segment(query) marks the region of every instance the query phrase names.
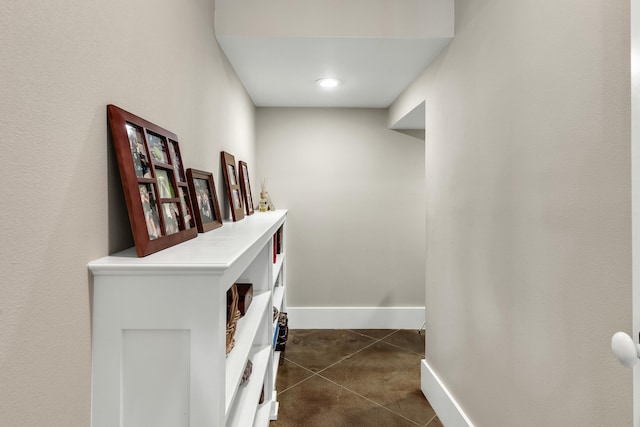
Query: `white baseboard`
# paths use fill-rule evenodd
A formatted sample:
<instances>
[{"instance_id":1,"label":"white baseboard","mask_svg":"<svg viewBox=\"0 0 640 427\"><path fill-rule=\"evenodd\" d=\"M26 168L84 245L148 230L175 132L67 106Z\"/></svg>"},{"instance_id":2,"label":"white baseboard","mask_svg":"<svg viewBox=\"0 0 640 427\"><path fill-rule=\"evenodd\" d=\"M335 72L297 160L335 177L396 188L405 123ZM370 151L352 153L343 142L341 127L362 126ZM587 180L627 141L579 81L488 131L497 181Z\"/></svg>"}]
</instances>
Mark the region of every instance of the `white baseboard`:
<instances>
[{"instance_id":1,"label":"white baseboard","mask_svg":"<svg viewBox=\"0 0 640 427\"><path fill-rule=\"evenodd\" d=\"M425 307L287 307L289 326L292 329L421 329L425 318Z\"/></svg>"},{"instance_id":2,"label":"white baseboard","mask_svg":"<svg viewBox=\"0 0 640 427\"><path fill-rule=\"evenodd\" d=\"M428 363L426 359L423 359L421 365L421 388L423 393L435 411L442 424L447 427L473 427L473 425L457 402Z\"/></svg>"}]
</instances>

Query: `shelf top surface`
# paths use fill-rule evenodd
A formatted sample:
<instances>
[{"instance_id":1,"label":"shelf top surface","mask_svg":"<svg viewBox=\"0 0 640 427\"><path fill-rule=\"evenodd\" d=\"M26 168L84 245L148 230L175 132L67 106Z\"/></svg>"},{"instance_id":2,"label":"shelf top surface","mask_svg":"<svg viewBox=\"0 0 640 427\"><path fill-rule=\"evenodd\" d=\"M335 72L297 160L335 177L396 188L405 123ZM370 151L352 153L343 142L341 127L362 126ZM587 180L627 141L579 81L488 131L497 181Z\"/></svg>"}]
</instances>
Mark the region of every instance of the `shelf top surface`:
<instances>
[{"instance_id":1,"label":"shelf top surface","mask_svg":"<svg viewBox=\"0 0 640 427\"><path fill-rule=\"evenodd\" d=\"M237 222L224 222L223 226L205 233L199 233L197 237L145 257L137 257L134 246L125 250L89 263L88 267L95 275L103 272L119 270L144 269L148 268L157 269L187 268L191 269L216 270L223 270L227 268L243 255L249 248L262 240L266 242L284 221L288 210L277 210L266 212L257 212Z\"/></svg>"}]
</instances>

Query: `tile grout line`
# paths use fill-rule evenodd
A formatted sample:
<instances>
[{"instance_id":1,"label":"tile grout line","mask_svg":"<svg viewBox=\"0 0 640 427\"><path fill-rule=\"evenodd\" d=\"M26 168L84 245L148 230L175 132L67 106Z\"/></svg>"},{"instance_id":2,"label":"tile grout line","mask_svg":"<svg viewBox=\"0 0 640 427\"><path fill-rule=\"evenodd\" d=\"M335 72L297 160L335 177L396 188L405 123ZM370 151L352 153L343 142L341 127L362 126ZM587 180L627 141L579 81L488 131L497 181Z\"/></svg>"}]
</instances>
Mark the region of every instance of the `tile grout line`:
<instances>
[{"instance_id":1,"label":"tile grout line","mask_svg":"<svg viewBox=\"0 0 640 427\"><path fill-rule=\"evenodd\" d=\"M410 349L384 341L384 340L397 333L402 330L397 329L380 338L376 338L353 330L347 329L349 332L371 339L372 342L357 350L341 358L335 362L316 372L302 365L287 358L285 360L311 374L307 377L278 393L284 393L311 379L316 376L329 382L354 395L359 397L373 404L378 407L382 408L386 411L407 421L414 425L426 427L438 417L436 413L423 425L375 401L352 390L345 386L322 375L323 372L339 364L365 350L381 342L401 350L423 357L425 357L425 353L421 352L416 352Z\"/></svg>"},{"instance_id":2,"label":"tile grout line","mask_svg":"<svg viewBox=\"0 0 640 427\"><path fill-rule=\"evenodd\" d=\"M384 343L406 351L420 355L424 357L425 355L425 351L421 352L416 352L410 349L401 346L387 342L383 341L386 339L400 331L402 330L400 329L396 329L398 330L395 330L389 334L379 339L378 338L378 342L382 342ZM368 335L362 334L353 330L349 330L349 331L374 339L376 338L371 337ZM424 338L420 332L418 332L418 336L419 334L424 341Z\"/></svg>"},{"instance_id":3,"label":"tile grout line","mask_svg":"<svg viewBox=\"0 0 640 427\"><path fill-rule=\"evenodd\" d=\"M348 331L376 340L380 341L387 338L401 330L399 329L392 330L392 332L388 334L383 337L378 339L362 333L358 332L357 331L348 329Z\"/></svg>"},{"instance_id":4,"label":"tile grout line","mask_svg":"<svg viewBox=\"0 0 640 427\"><path fill-rule=\"evenodd\" d=\"M314 375L318 375L351 357L359 353L372 346L381 342L390 346L424 357L426 355L389 343L382 341L401 330L398 329L379 339L374 338L370 336L357 332L353 330L347 330L347 331L375 340L369 344L354 352L347 355L330 365L316 372L312 371L296 362L292 362L310 372L313 372ZM284 390L283 392L299 384L298 383Z\"/></svg>"},{"instance_id":5,"label":"tile grout line","mask_svg":"<svg viewBox=\"0 0 640 427\"><path fill-rule=\"evenodd\" d=\"M424 352L420 353L403 347L390 343L383 341L381 342L388 345L389 345L402 350L418 355L423 357L423 358L425 357L425 353Z\"/></svg>"},{"instance_id":6,"label":"tile grout line","mask_svg":"<svg viewBox=\"0 0 640 427\"><path fill-rule=\"evenodd\" d=\"M377 343L381 341L367 335L361 334L352 330L346 330L348 331L374 340L373 342L358 350L352 353L347 355L330 365L316 372L304 366L285 357L285 361L286 360L307 371L312 373L312 375L285 389L278 393L283 393L300 384L306 381L316 375L320 376L319 374L324 371L347 359L352 356ZM383 339L397 332L399 330L395 330L381 339Z\"/></svg>"},{"instance_id":7,"label":"tile grout line","mask_svg":"<svg viewBox=\"0 0 640 427\"><path fill-rule=\"evenodd\" d=\"M422 427L427 427L431 422L437 418L437 414L436 414Z\"/></svg>"},{"instance_id":8,"label":"tile grout line","mask_svg":"<svg viewBox=\"0 0 640 427\"><path fill-rule=\"evenodd\" d=\"M316 375L342 388L347 391L364 399L384 409L389 412L406 420L416 425L421 425L416 422L386 407L381 404L370 399L322 375L321 373L355 355L376 344L380 343L387 344L404 351L408 351L411 353L416 354L416 353L398 346L383 341L383 340L398 332L399 328L381 338L377 339L368 335L362 334L353 330L347 330L353 333L373 339L375 341L368 345L344 357L338 361L317 372ZM428 421L431 422L433 418Z\"/></svg>"},{"instance_id":9,"label":"tile grout line","mask_svg":"<svg viewBox=\"0 0 640 427\"><path fill-rule=\"evenodd\" d=\"M278 394L281 394L305 382L314 376L318 375L317 374L309 369L297 363L286 358L285 359L286 361L293 364L302 369L303 369L308 372L312 374L311 375L292 385L288 387L281 391L278 390Z\"/></svg>"},{"instance_id":10,"label":"tile grout line","mask_svg":"<svg viewBox=\"0 0 640 427\"><path fill-rule=\"evenodd\" d=\"M352 330L346 330L352 333L366 337L372 339L374 341L358 350L345 356L332 364L316 372L313 371L304 366L285 357L285 361L286 360L307 371L312 373L312 375L285 389L278 393L283 393L291 389L308 380L314 376L319 376L322 378L326 378L320 375L320 373L325 371L330 368L359 353L368 348L380 342L384 339L394 334L400 330L395 330L382 338L378 339L360 333Z\"/></svg>"},{"instance_id":11,"label":"tile grout line","mask_svg":"<svg viewBox=\"0 0 640 427\"><path fill-rule=\"evenodd\" d=\"M319 374L336 365L355 355L372 346L378 343L380 341L375 341L350 354L346 356L345 356L334 363L316 372L316 374Z\"/></svg>"},{"instance_id":12,"label":"tile grout line","mask_svg":"<svg viewBox=\"0 0 640 427\"><path fill-rule=\"evenodd\" d=\"M372 337L353 330L348 330L348 331L376 340L368 345L343 358L331 365L321 370L316 373L319 377L331 382L350 392L379 406L390 412L407 420L417 425L421 425L416 422L392 410L377 402L359 394L343 385L336 382L322 375L323 372L336 365L376 344L381 343L392 346L393 347L419 356L424 357L424 354L418 353L403 347L383 341L386 339L400 331L400 329L397 329L392 332L378 339ZM428 420L424 427L425 427L437 417L435 416Z\"/></svg>"},{"instance_id":13,"label":"tile grout line","mask_svg":"<svg viewBox=\"0 0 640 427\"><path fill-rule=\"evenodd\" d=\"M292 385L281 391L278 391L278 393L283 393L295 387L308 380L314 376L319 376L322 378L326 378L319 375L319 374L341 362L371 346L392 335L399 330L395 330L381 339L376 340L376 338L371 337L367 335L361 334L355 331L351 330L346 330L348 331L374 340L373 342L358 350L342 358L330 365L316 372L313 371L304 366L285 357L285 360L311 373L311 375L295 384Z\"/></svg>"},{"instance_id":14,"label":"tile grout line","mask_svg":"<svg viewBox=\"0 0 640 427\"><path fill-rule=\"evenodd\" d=\"M352 390L343 385L336 382L319 374L317 374L320 378L324 379L345 390L381 408L414 424L420 426L417 422L408 418L405 416L394 411L375 401ZM432 418L429 422L433 419Z\"/></svg>"}]
</instances>

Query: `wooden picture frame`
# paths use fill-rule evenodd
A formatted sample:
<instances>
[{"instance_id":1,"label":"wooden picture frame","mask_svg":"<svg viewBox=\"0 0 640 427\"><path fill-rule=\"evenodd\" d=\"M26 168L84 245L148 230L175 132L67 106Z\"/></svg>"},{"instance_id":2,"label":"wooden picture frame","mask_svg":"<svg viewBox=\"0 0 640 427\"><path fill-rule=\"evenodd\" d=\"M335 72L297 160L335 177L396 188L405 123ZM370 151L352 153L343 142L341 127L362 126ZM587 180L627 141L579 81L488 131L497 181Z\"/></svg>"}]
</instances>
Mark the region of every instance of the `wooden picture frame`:
<instances>
[{"instance_id":1,"label":"wooden picture frame","mask_svg":"<svg viewBox=\"0 0 640 427\"><path fill-rule=\"evenodd\" d=\"M255 212L252 196L250 183L247 163L243 161L238 162L239 177L242 194L245 207L245 215L251 215Z\"/></svg>"},{"instance_id":2,"label":"wooden picture frame","mask_svg":"<svg viewBox=\"0 0 640 427\"><path fill-rule=\"evenodd\" d=\"M191 197L184 173L177 135L110 103L107 107L108 118L137 255L142 257L196 237L198 233L192 213Z\"/></svg>"},{"instance_id":3,"label":"wooden picture frame","mask_svg":"<svg viewBox=\"0 0 640 427\"><path fill-rule=\"evenodd\" d=\"M233 221L238 221L244 218L244 208L236 167L234 156L222 150L221 155L221 160L226 189Z\"/></svg>"},{"instance_id":4,"label":"wooden picture frame","mask_svg":"<svg viewBox=\"0 0 640 427\"><path fill-rule=\"evenodd\" d=\"M193 198L194 215L198 231L202 233L215 229L222 226L222 219L213 177L213 173L190 168L187 171L187 178L190 192Z\"/></svg>"}]
</instances>

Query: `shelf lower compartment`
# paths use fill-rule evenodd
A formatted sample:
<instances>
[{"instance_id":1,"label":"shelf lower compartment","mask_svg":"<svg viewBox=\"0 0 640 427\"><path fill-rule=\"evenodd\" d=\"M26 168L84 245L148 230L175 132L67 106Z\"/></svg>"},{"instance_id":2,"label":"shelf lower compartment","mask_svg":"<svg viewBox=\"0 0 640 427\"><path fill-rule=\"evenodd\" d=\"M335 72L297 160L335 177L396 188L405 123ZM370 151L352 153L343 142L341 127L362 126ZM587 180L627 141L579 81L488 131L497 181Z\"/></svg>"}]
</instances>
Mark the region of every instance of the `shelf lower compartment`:
<instances>
[{"instance_id":1,"label":"shelf lower compartment","mask_svg":"<svg viewBox=\"0 0 640 427\"><path fill-rule=\"evenodd\" d=\"M266 402L261 405L258 408L255 419L253 425L255 427L264 427L268 426L271 418L271 402Z\"/></svg>"},{"instance_id":2,"label":"shelf lower compartment","mask_svg":"<svg viewBox=\"0 0 640 427\"><path fill-rule=\"evenodd\" d=\"M279 403L277 400L277 396L276 385L279 365L281 357L285 357L283 356L280 351L274 351L273 355L272 370L272 382L271 386L273 395L272 398L272 405L270 417L271 420L276 420L277 416Z\"/></svg>"},{"instance_id":3,"label":"shelf lower compartment","mask_svg":"<svg viewBox=\"0 0 640 427\"><path fill-rule=\"evenodd\" d=\"M261 393L264 388L264 383L271 354L271 347L267 345L254 347L250 358L253 364L251 376L247 382L239 387L232 407L227 417L226 427L244 427L253 425L258 415L254 410L257 408Z\"/></svg>"},{"instance_id":4,"label":"shelf lower compartment","mask_svg":"<svg viewBox=\"0 0 640 427\"><path fill-rule=\"evenodd\" d=\"M282 311L284 295L284 286L278 286L274 288L273 305L279 310L277 311Z\"/></svg>"},{"instance_id":5,"label":"shelf lower compartment","mask_svg":"<svg viewBox=\"0 0 640 427\"><path fill-rule=\"evenodd\" d=\"M286 254L282 253L276 255L276 260L274 264L273 262L273 274L272 278L273 284L272 282L272 287L275 287L275 285L279 275L281 274L283 263L284 263L285 255Z\"/></svg>"},{"instance_id":6,"label":"shelf lower compartment","mask_svg":"<svg viewBox=\"0 0 640 427\"><path fill-rule=\"evenodd\" d=\"M265 292L254 297L246 315L238 320L235 338L236 343L232 351L228 354L226 359L225 392L225 414L229 414L230 407L234 399L251 350L254 342L255 336L261 322L264 321L265 312L271 300L271 296L270 292Z\"/></svg>"},{"instance_id":7,"label":"shelf lower compartment","mask_svg":"<svg viewBox=\"0 0 640 427\"><path fill-rule=\"evenodd\" d=\"M273 374L272 379L273 377L273 383L272 385L275 390L275 385L277 377L280 359L282 356L280 351L274 351L273 356L273 367L272 365L273 370Z\"/></svg>"}]
</instances>

